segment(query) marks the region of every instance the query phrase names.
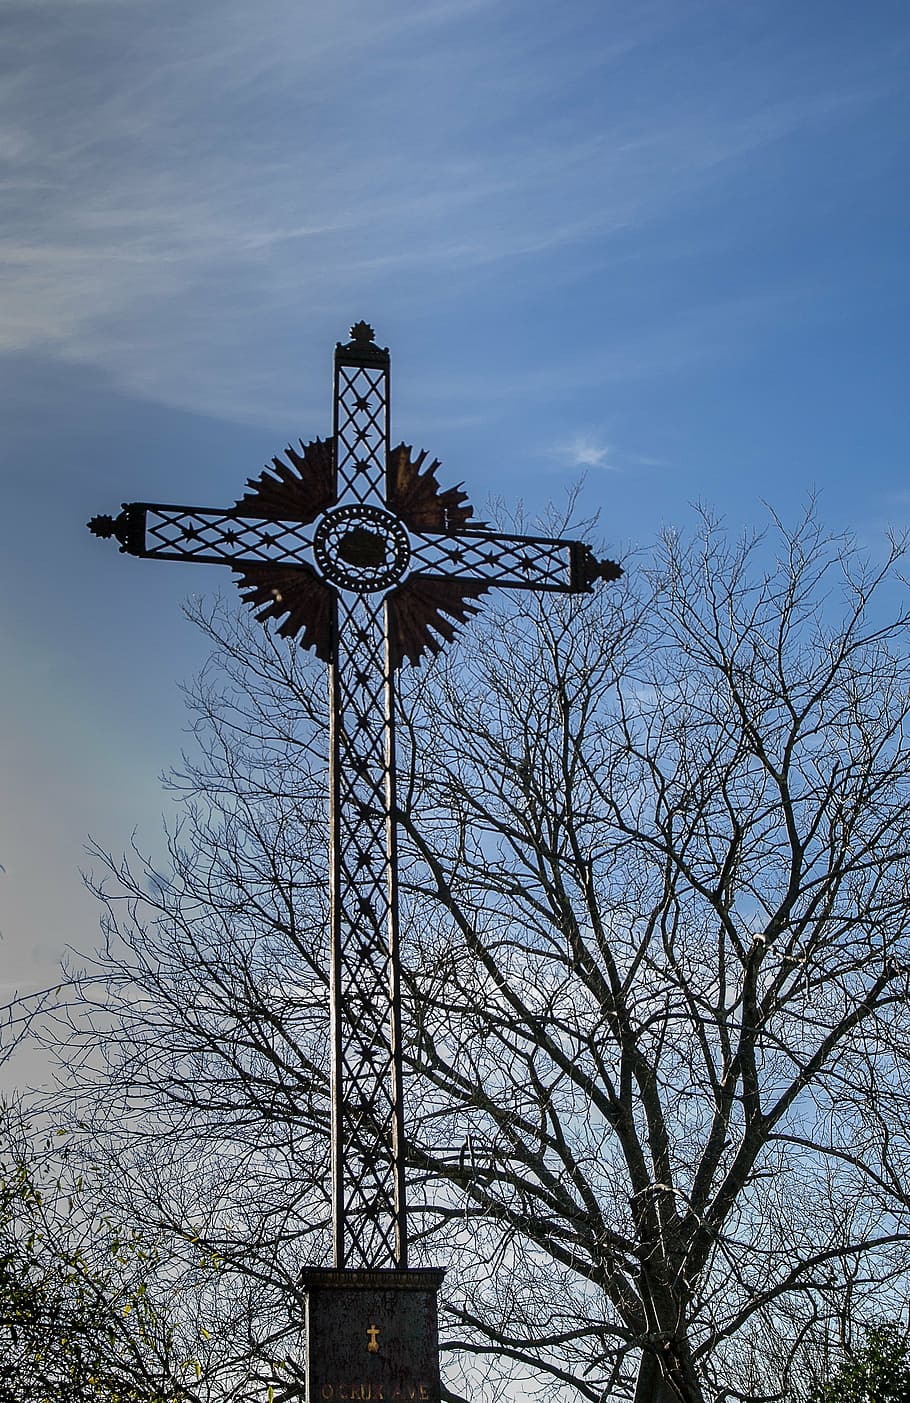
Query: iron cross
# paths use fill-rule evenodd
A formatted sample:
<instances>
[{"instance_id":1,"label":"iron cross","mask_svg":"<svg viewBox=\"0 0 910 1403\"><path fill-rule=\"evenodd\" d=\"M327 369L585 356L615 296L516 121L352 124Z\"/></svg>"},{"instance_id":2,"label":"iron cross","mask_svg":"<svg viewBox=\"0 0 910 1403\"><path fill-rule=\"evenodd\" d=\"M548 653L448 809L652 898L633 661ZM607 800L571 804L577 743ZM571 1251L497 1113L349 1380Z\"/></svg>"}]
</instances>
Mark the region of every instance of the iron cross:
<instances>
[{"instance_id":1,"label":"iron cross","mask_svg":"<svg viewBox=\"0 0 910 1403\"><path fill-rule=\"evenodd\" d=\"M361 321L335 352L334 435L277 456L235 504L223 510L151 503L125 503L118 517L97 516L88 525L96 536L117 538L121 550L136 556L227 565L237 574L240 590L262 621L274 620L280 635L296 638L330 665L330 964L333 1230L335 1267L403 1268L407 1266L395 813L394 683L397 667L439 650L478 607L477 599L493 586L580 594L623 573L613 561L599 561L578 541L494 533L477 521L461 487L442 490L435 476L440 463L403 445L389 448L389 352L375 344L373 329Z\"/></svg>"}]
</instances>

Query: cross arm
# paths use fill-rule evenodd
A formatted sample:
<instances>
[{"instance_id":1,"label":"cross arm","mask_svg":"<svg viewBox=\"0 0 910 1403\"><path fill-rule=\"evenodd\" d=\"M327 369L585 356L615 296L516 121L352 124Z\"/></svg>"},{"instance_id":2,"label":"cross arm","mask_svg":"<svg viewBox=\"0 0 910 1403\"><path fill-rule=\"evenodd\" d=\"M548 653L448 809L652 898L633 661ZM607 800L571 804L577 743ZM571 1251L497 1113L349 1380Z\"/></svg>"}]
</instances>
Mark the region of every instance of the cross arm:
<instances>
[{"instance_id":1,"label":"cross arm","mask_svg":"<svg viewBox=\"0 0 910 1403\"><path fill-rule=\"evenodd\" d=\"M465 531L453 535L427 534L412 535L410 569L418 574L481 582L485 585L573 593L589 593L597 580L616 580L623 574L622 567L610 560L599 561L585 543L567 539Z\"/></svg>"},{"instance_id":2,"label":"cross arm","mask_svg":"<svg viewBox=\"0 0 910 1403\"><path fill-rule=\"evenodd\" d=\"M276 520L241 512L237 507L222 510L153 503L126 503L117 517L97 516L88 523L90 530L99 537L118 539L121 551L140 557L170 559L221 564L237 567L246 564L279 562L285 565L309 565L312 542L312 528L300 522Z\"/></svg>"}]
</instances>

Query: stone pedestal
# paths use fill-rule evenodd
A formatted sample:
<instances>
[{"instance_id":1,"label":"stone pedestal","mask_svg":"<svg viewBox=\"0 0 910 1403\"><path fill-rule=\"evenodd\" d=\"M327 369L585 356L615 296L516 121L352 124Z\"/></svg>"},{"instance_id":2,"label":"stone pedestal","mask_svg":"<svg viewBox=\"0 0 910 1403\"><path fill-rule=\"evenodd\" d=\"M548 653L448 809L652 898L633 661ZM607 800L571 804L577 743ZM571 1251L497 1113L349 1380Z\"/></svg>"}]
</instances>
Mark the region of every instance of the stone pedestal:
<instances>
[{"instance_id":1,"label":"stone pedestal","mask_svg":"<svg viewBox=\"0 0 910 1403\"><path fill-rule=\"evenodd\" d=\"M306 1403L441 1403L437 1319L437 1293L445 1272L438 1269L402 1270L344 1270L307 1268L300 1279L307 1298L306 1326L307 1346Z\"/></svg>"}]
</instances>

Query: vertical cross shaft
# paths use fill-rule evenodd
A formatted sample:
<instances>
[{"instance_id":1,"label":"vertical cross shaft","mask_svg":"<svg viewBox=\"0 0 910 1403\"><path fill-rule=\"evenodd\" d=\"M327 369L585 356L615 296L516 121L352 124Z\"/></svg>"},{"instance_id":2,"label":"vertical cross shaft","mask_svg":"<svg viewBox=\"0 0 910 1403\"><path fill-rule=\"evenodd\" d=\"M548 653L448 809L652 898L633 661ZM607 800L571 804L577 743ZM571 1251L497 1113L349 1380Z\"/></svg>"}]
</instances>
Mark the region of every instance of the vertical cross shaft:
<instances>
[{"instance_id":1,"label":"vertical cross shaft","mask_svg":"<svg viewBox=\"0 0 910 1403\"><path fill-rule=\"evenodd\" d=\"M332 1138L334 1259L336 1267L406 1266L397 889L393 812L395 777L393 675L388 656L385 596L339 590L336 604L335 647L330 672ZM360 508L385 509L388 454L389 356L374 345L353 345L335 350L335 410L337 507L351 509L351 520L363 519ZM374 539L354 525L341 544L352 564L369 560Z\"/></svg>"}]
</instances>

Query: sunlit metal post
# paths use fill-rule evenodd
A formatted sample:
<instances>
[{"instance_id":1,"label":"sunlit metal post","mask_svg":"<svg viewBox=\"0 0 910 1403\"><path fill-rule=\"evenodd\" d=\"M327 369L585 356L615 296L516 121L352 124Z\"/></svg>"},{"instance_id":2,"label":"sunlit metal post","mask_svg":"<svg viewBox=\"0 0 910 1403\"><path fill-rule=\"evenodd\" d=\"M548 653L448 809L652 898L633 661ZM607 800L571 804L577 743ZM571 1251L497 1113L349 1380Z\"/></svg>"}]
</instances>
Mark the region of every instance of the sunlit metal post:
<instances>
[{"instance_id":1,"label":"sunlit metal post","mask_svg":"<svg viewBox=\"0 0 910 1403\"><path fill-rule=\"evenodd\" d=\"M336 1267L390 1265L405 1269L407 1252L404 1192L401 1028L394 809L395 773L393 672L387 646L386 593L407 567L409 550L406 532L386 508L389 453L389 354L363 337L335 350L336 501L317 547L323 572L338 588L330 679L332 1134L334 1258Z\"/></svg>"}]
</instances>

